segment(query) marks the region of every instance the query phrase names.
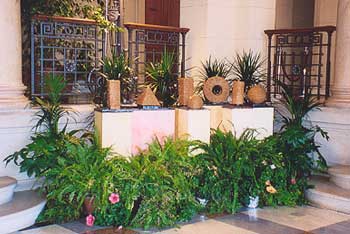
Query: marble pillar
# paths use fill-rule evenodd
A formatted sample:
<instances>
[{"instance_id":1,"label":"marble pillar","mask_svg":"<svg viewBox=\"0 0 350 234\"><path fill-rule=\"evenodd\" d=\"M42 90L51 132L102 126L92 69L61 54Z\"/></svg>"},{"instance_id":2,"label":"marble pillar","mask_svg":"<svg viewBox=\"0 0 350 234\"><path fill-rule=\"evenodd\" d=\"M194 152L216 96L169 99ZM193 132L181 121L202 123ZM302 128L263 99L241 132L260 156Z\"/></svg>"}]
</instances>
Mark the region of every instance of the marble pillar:
<instances>
[{"instance_id":1,"label":"marble pillar","mask_svg":"<svg viewBox=\"0 0 350 234\"><path fill-rule=\"evenodd\" d=\"M331 89L332 96L327 103L328 106L350 108L350 77L349 73L350 65L350 53L349 55L350 47L350 0L339 0L338 3L337 28L336 49L335 72L334 83Z\"/></svg>"},{"instance_id":2,"label":"marble pillar","mask_svg":"<svg viewBox=\"0 0 350 234\"><path fill-rule=\"evenodd\" d=\"M0 0L0 16L1 14L0 26L2 33L0 40L0 110L22 109L28 102L27 98L23 95L26 88L22 82L22 58L21 35L21 25L20 4L20 0Z\"/></svg>"}]
</instances>

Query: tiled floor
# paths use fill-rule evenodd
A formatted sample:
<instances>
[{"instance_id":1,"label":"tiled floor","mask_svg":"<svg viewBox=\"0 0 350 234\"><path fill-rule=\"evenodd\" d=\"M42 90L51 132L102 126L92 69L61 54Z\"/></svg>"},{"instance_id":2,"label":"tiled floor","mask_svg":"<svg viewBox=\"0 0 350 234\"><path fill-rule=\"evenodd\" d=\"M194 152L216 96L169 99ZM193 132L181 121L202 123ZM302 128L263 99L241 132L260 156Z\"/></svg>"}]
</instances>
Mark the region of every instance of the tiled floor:
<instances>
[{"instance_id":1,"label":"tiled floor","mask_svg":"<svg viewBox=\"0 0 350 234\"><path fill-rule=\"evenodd\" d=\"M180 227L156 232L154 231L143 231L119 230L111 228L107 229L87 228L82 222L75 222L63 225L53 225L41 228L18 232L18 234L109 234L123 234L146 233L171 234L350 234L350 216L337 212L305 206L307 207L298 207L294 208L280 207L276 209L272 208L268 208L245 211L232 215L211 218L204 221L191 222Z\"/></svg>"}]
</instances>

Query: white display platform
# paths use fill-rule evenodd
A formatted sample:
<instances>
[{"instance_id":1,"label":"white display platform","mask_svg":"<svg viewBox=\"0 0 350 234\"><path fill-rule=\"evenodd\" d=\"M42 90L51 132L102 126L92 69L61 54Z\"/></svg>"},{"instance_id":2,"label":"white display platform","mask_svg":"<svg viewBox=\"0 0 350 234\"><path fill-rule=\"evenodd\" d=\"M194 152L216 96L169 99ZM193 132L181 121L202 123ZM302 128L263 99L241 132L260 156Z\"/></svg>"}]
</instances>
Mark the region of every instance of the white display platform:
<instances>
[{"instance_id":1,"label":"white display platform","mask_svg":"<svg viewBox=\"0 0 350 234\"><path fill-rule=\"evenodd\" d=\"M224 107L222 110L222 128L227 131L231 131L235 132L237 136L240 136L244 130L248 129L254 129L258 132L256 135L257 139L262 139L272 135L273 133L274 109L273 107L255 107L249 108L241 107L243 108L235 107Z\"/></svg>"},{"instance_id":2,"label":"white display platform","mask_svg":"<svg viewBox=\"0 0 350 234\"><path fill-rule=\"evenodd\" d=\"M112 152L125 156L130 156L136 154L141 150L146 149L148 144L152 142L156 137L161 141L168 137L174 137L175 131L175 110L166 109L152 110L144 110L134 109L132 110L108 111L103 112L101 111L95 111L95 118L96 128L98 132L102 146L105 147L112 147Z\"/></svg>"},{"instance_id":3,"label":"white display platform","mask_svg":"<svg viewBox=\"0 0 350 234\"><path fill-rule=\"evenodd\" d=\"M178 108L180 109L176 109L175 119L176 123L175 128L175 134L176 138L184 138L192 140L198 140L209 143L210 139L210 110L206 109L195 110Z\"/></svg>"}]
</instances>

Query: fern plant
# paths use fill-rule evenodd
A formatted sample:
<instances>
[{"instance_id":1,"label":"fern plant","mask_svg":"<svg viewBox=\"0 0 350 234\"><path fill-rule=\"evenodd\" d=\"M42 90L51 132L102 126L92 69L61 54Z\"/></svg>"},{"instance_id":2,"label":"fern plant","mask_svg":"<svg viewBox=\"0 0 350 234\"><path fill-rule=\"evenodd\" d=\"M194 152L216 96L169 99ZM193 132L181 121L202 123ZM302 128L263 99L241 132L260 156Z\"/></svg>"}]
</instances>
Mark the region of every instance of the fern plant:
<instances>
[{"instance_id":1,"label":"fern plant","mask_svg":"<svg viewBox=\"0 0 350 234\"><path fill-rule=\"evenodd\" d=\"M196 183L198 187L198 193L197 195L208 200L207 208L210 213L221 213L223 212L234 213L241 205L239 198L239 192L241 184L244 181L243 174L255 178L254 166L250 163L253 156L259 153L256 146L257 142L254 138L254 130L247 130L243 132L241 136L237 137L231 132L223 132L220 128L212 131L210 143L199 143L198 149L202 152L196 158L198 167L197 172L197 176Z\"/></svg>"},{"instance_id":2,"label":"fern plant","mask_svg":"<svg viewBox=\"0 0 350 234\"><path fill-rule=\"evenodd\" d=\"M119 174L116 169L108 158L110 154L109 148L102 148L94 141L88 144L83 142L76 144L67 143L66 146L69 159L61 159L54 169L46 171L43 176L53 179L46 183L47 199L48 203L43 213L40 218L42 221L61 222L79 218L80 217L84 201L86 197L91 197L95 200L93 202L96 212L105 212L109 203L108 198L111 193L117 192L112 179ZM65 210L71 210L66 214Z\"/></svg>"}]
</instances>

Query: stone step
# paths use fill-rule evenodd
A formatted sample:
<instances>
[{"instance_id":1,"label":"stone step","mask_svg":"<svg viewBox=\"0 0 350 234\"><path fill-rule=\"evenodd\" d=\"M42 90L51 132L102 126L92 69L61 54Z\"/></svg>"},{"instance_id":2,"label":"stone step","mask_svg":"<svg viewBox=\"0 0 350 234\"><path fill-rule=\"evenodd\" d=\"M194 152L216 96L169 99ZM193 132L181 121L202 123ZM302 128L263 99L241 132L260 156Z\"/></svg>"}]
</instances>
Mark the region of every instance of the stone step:
<instances>
[{"instance_id":1,"label":"stone step","mask_svg":"<svg viewBox=\"0 0 350 234\"><path fill-rule=\"evenodd\" d=\"M22 192L18 192L14 193L14 196L11 202L4 204L0 206L0 234L5 234L17 231L24 228L34 225L36 219L44 207L46 202L46 200L35 191L24 191Z\"/></svg>"},{"instance_id":2,"label":"stone step","mask_svg":"<svg viewBox=\"0 0 350 234\"><path fill-rule=\"evenodd\" d=\"M310 189L306 192L306 196L309 201L314 205L323 208L325 208L345 213L350 214L350 190L339 187L332 182L326 177L316 176L311 179L310 184L314 185L316 188Z\"/></svg>"},{"instance_id":3,"label":"stone step","mask_svg":"<svg viewBox=\"0 0 350 234\"><path fill-rule=\"evenodd\" d=\"M330 181L334 183L338 186L342 188L350 190L350 166L344 165L338 165L330 168L329 168L328 172L330 175Z\"/></svg>"},{"instance_id":4,"label":"stone step","mask_svg":"<svg viewBox=\"0 0 350 234\"><path fill-rule=\"evenodd\" d=\"M0 177L0 205L10 202L12 200L14 192L14 190L17 184L17 180L11 177L4 176L6 177Z\"/></svg>"}]
</instances>

